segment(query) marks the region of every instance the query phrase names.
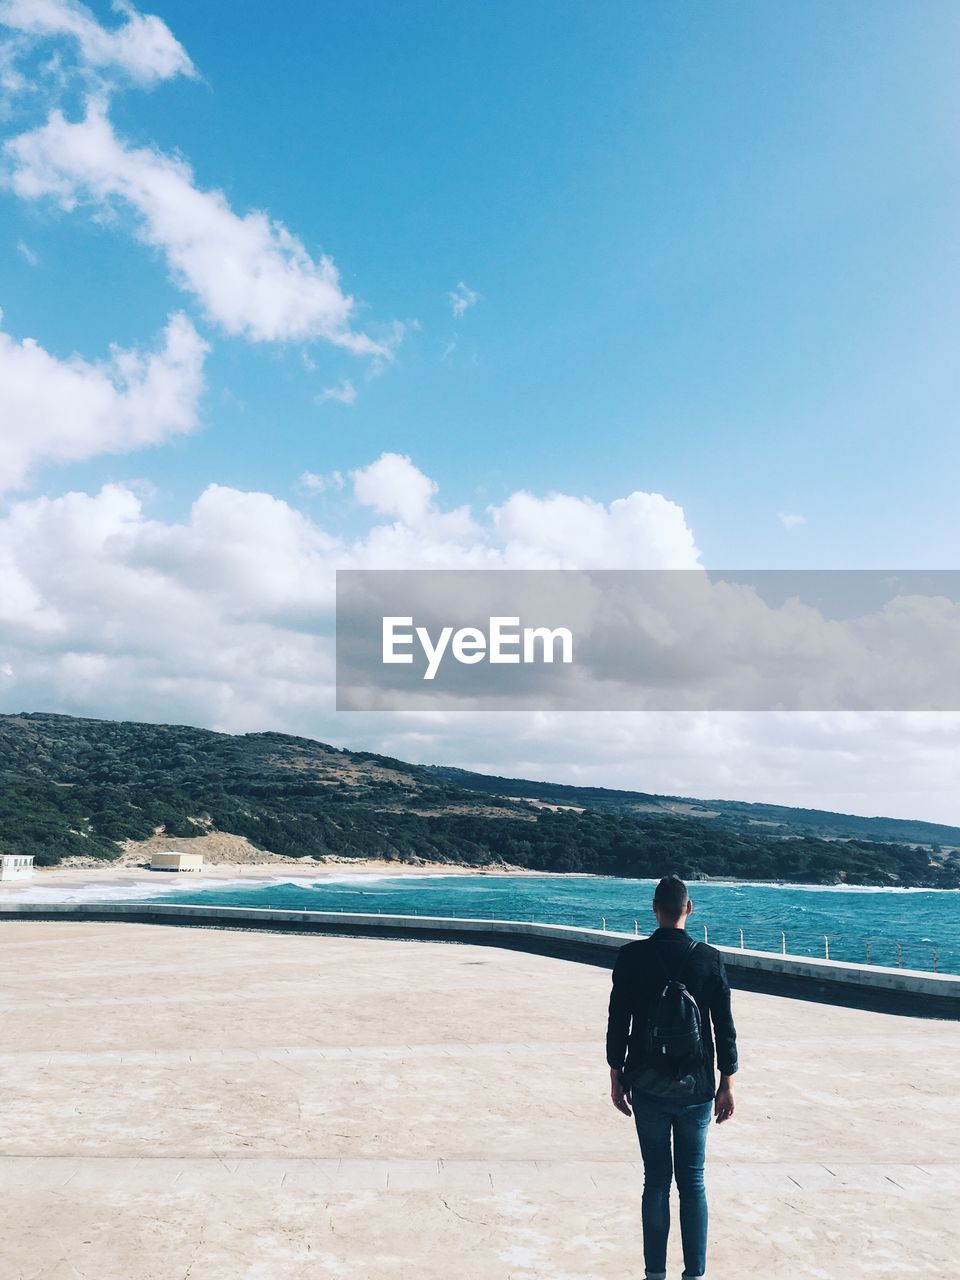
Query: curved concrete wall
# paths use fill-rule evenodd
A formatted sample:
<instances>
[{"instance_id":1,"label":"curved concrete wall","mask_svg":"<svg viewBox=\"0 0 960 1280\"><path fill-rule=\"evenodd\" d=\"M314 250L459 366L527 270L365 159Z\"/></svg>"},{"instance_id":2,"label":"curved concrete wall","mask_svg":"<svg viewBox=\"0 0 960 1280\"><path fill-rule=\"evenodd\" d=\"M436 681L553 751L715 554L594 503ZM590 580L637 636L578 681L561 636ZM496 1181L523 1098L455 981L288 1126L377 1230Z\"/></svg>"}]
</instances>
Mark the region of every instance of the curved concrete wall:
<instances>
[{"instance_id":1,"label":"curved concrete wall","mask_svg":"<svg viewBox=\"0 0 960 1280\"><path fill-rule=\"evenodd\" d=\"M520 921L306 911L217 906L194 906L152 902L131 904L103 903L0 903L0 920L20 919L71 920L106 920L177 925L376 936L480 944L529 951L612 968L618 948L635 939L634 935L577 927ZM875 1010L960 1020L960 976L717 947L723 955L732 987Z\"/></svg>"}]
</instances>

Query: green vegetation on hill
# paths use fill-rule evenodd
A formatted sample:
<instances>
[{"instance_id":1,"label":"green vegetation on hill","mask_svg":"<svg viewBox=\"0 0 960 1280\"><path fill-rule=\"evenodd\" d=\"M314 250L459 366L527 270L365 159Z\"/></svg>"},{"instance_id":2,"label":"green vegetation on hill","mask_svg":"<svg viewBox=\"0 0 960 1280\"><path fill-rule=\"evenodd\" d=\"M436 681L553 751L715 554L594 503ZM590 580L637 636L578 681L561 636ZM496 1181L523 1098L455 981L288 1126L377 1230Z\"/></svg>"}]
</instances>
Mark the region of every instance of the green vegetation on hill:
<instances>
[{"instance_id":1,"label":"green vegetation on hill","mask_svg":"<svg viewBox=\"0 0 960 1280\"><path fill-rule=\"evenodd\" d=\"M505 863L541 870L651 877L670 869L690 878L715 877L951 887L960 885L960 858L954 853L940 858L905 843L863 838L823 838L782 819L767 826L740 820L719 821L705 812L679 812L668 798L524 783L413 765L368 753L346 751L313 741L272 732L234 736L189 727L102 721L35 713L0 717L0 850L32 853L47 866L75 853L109 859L119 856L118 840L148 838L160 829L173 840L217 830L245 837L262 850L298 857L327 854L476 864ZM584 808L550 811L529 802L542 799Z\"/></svg>"},{"instance_id":2,"label":"green vegetation on hill","mask_svg":"<svg viewBox=\"0 0 960 1280\"><path fill-rule=\"evenodd\" d=\"M870 841L914 843L960 848L960 828L931 822L844 814L829 811L741 801L709 800L677 796L667 796L597 787L587 787L499 777L446 766L430 766L431 772L468 789L488 794L518 795L556 805L585 806L600 812L681 814L711 821L714 825L738 829L761 825L778 828L782 835L820 835L833 838L858 838Z\"/></svg>"}]
</instances>

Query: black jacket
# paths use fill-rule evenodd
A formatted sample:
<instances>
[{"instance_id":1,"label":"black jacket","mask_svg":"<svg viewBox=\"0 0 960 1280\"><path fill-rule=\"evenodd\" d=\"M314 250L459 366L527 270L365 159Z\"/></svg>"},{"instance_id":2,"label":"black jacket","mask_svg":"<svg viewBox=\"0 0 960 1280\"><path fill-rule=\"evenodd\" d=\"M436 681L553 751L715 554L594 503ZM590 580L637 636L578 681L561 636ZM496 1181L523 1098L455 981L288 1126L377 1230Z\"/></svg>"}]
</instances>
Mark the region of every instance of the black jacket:
<instances>
[{"instance_id":1,"label":"black jacket","mask_svg":"<svg viewBox=\"0 0 960 1280\"><path fill-rule=\"evenodd\" d=\"M625 1083L630 1087L630 1075L644 1066L644 1042L648 1016L666 981L664 970L684 983L696 1000L700 1011L706 1058L696 1095L704 1100L716 1093L715 1067L726 1076L738 1071L736 1035L730 1004L730 990L721 954L705 943L697 943L691 952L692 940L682 928L659 928L647 938L627 944L619 950L613 970L606 1040L607 1065L623 1070Z\"/></svg>"}]
</instances>

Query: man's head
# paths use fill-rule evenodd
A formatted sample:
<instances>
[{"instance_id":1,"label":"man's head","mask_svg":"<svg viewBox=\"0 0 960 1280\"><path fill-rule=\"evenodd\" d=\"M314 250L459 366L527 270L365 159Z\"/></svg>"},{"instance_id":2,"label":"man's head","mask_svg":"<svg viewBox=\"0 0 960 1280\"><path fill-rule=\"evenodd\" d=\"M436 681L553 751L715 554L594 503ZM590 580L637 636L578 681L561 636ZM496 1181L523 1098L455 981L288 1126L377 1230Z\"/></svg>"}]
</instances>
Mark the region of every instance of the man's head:
<instances>
[{"instance_id":1,"label":"man's head","mask_svg":"<svg viewBox=\"0 0 960 1280\"><path fill-rule=\"evenodd\" d=\"M692 909L692 903L689 897L687 887L683 881L675 875L662 877L656 888L653 901L653 910L660 927L683 927Z\"/></svg>"}]
</instances>

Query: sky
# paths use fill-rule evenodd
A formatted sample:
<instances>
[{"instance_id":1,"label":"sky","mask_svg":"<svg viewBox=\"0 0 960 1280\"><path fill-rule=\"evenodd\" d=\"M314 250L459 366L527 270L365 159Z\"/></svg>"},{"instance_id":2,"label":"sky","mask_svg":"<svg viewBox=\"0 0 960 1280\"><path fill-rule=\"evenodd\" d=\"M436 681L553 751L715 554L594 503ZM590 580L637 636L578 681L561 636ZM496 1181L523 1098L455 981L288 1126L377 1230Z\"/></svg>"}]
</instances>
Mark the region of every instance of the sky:
<instances>
[{"instance_id":1,"label":"sky","mask_svg":"<svg viewBox=\"0 0 960 1280\"><path fill-rule=\"evenodd\" d=\"M152 11L67 0L0 0L0 708L183 722L231 731L283 729L349 746L505 773L691 795L767 800L958 822L959 718L943 714L338 715L333 711L331 612L336 567L954 569L959 530L957 399L960 19L952 3L572 3L319 2L160 4Z\"/></svg>"}]
</instances>

